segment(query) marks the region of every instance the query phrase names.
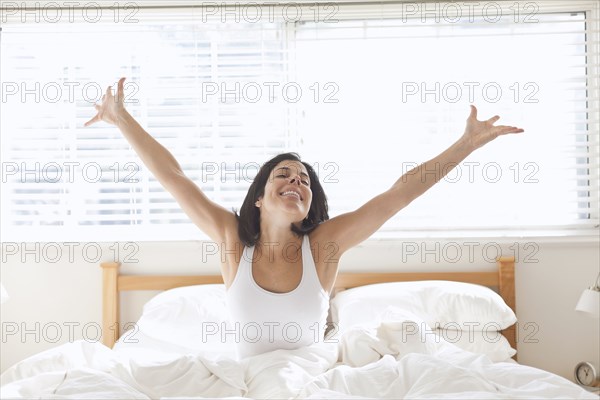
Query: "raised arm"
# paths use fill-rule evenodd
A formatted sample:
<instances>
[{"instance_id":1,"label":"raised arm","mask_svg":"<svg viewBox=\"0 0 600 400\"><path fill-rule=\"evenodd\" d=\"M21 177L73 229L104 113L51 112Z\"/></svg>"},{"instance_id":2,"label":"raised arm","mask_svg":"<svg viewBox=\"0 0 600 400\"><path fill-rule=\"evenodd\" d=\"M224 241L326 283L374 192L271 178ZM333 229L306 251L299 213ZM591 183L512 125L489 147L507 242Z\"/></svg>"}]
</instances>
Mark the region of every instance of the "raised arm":
<instances>
[{"instance_id":1,"label":"raised arm","mask_svg":"<svg viewBox=\"0 0 600 400\"><path fill-rule=\"evenodd\" d=\"M468 118L464 134L452 145L436 157L407 172L398 179L390 189L372 199L355 211L343 214L324 222L319 228L323 237L335 243L338 257L348 249L365 240L381 227L384 223L443 178L449 172L475 150L501 135L524 132L524 130L513 126L493 126L499 117L495 116L485 121L477 121L477 109L471 105L471 113Z\"/></svg>"},{"instance_id":2,"label":"raised arm","mask_svg":"<svg viewBox=\"0 0 600 400\"><path fill-rule=\"evenodd\" d=\"M117 93L115 97L109 85L100 105L94 105L98 113L83 125L87 127L96 122L103 121L118 127L143 162L165 189L171 193L184 211L197 226L213 240L219 243L223 242L228 234L237 233L237 222L233 213L208 199L195 183L185 176L179 164L170 152L145 131L127 111L124 106L124 84L125 78L121 78L118 83Z\"/></svg>"}]
</instances>

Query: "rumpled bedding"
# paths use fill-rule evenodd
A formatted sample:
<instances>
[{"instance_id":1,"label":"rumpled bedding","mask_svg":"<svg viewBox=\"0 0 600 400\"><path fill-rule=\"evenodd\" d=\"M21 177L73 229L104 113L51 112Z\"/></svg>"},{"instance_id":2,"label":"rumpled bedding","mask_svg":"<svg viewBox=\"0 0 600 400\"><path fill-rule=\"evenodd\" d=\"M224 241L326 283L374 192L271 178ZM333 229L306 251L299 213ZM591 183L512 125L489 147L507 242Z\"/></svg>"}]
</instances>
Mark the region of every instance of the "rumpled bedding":
<instances>
[{"instance_id":1,"label":"rumpled bedding","mask_svg":"<svg viewBox=\"0 0 600 400\"><path fill-rule=\"evenodd\" d=\"M340 339L294 350L277 350L238 361L215 353L177 354L151 349L131 347L125 350L112 350L99 343L81 341L65 344L33 356L18 363L2 374L0 398L89 399L106 399L247 398L367 399L371 398L452 399L460 398L493 399L565 398L582 399L598 399L595 395L563 378L545 371L511 362L493 362L484 355L467 352L449 343L422 332L418 335L406 335L404 323L382 322L377 328L356 328L344 333Z\"/></svg>"}]
</instances>

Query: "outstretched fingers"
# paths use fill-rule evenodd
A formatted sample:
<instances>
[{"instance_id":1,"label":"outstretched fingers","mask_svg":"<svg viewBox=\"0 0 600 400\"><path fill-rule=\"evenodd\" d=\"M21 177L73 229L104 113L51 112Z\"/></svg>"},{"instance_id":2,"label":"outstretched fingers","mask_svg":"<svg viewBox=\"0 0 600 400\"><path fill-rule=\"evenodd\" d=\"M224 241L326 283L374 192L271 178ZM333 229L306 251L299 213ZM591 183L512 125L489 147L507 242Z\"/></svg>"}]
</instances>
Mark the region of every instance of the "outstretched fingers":
<instances>
[{"instance_id":1,"label":"outstretched fingers","mask_svg":"<svg viewBox=\"0 0 600 400\"><path fill-rule=\"evenodd\" d=\"M521 133L525 131L520 128L512 126L503 126L505 125L497 126L492 125L497 122L501 116L495 115L484 122L492 126L493 132L497 135L509 134L514 133ZM477 110L474 105L470 105L471 109L470 116L469 114L469 119L477 120Z\"/></svg>"},{"instance_id":2,"label":"outstretched fingers","mask_svg":"<svg viewBox=\"0 0 600 400\"><path fill-rule=\"evenodd\" d=\"M94 108L96 109L97 113L95 116L85 123L84 122L84 127L86 127L96 122L102 121L101 120L100 113L101 115L102 106L98 105L99 104L94 104ZM104 101L105 97L103 95L102 101Z\"/></svg>"},{"instance_id":3,"label":"outstretched fingers","mask_svg":"<svg viewBox=\"0 0 600 400\"><path fill-rule=\"evenodd\" d=\"M509 134L520 133L524 132L524 130L520 128L511 126L498 126L494 128L496 128L499 136L500 135Z\"/></svg>"},{"instance_id":4,"label":"outstretched fingers","mask_svg":"<svg viewBox=\"0 0 600 400\"><path fill-rule=\"evenodd\" d=\"M124 77L123 77L118 81L117 90L118 101L123 101L124 97L123 95L124 93L124 82L126 78Z\"/></svg>"},{"instance_id":5,"label":"outstretched fingers","mask_svg":"<svg viewBox=\"0 0 600 400\"><path fill-rule=\"evenodd\" d=\"M501 118L497 115L487 120L487 122L491 123L492 124L493 124L499 120Z\"/></svg>"},{"instance_id":6,"label":"outstretched fingers","mask_svg":"<svg viewBox=\"0 0 600 400\"><path fill-rule=\"evenodd\" d=\"M113 94L112 85L108 86L102 97L100 104L94 104L94 107L97 112L95 116L83 124L86 127L100 121L104 121L114 125L116 125L117 117L119 112L123 111L124 93L124 84L125 78L123 77L119 79L115 93Z\"/></svg>"},{"instance_id":7,"label":"outstretched fingers","mask_svg":"<svg viewBox=\"0 0 600 400\"><path fill-rule=\"evenodd\" d=\"M99 114L96 114L95 116L85 123L84 122L84 127L86 127L96 122L99 122L100 120ZM98 108L97 104L96 107Z\"/></svg>"},{"instance_id":8,"label":"outstretched fingers","mask_svg":"<svg viewBox=\"0 0 600 400\"><path fill-rule=\"evenodd\" d=\"M471 119L477 119L477 109L474 105L470 105L471 110L470 114L468 118Z\"/></svg>"},{"instance_id":9,"label":"outstretched fingers","mask_svg":"<svg viewBox=\"0 0 600 400\"><path fill-rule=\"evenodd\" d=\"M110 86L108 86L105 94L103 98L104 101L104 99L109 100L113 98L112 89L112 87Z\"/></svg>"}]
</instances>

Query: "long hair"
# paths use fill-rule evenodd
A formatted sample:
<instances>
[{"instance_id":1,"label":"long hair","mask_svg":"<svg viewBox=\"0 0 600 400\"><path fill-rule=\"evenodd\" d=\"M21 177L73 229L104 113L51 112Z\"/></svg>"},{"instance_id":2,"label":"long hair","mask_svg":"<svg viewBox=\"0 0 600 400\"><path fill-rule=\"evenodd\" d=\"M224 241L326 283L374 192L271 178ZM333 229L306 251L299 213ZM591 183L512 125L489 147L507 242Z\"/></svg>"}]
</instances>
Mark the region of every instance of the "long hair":
<instances>
[{"instance_id":1,"label":"long hair","mask_svg":"<svg viewBox=\"0 0 600 400\"><path fill-rule=\"evenodd\" d=\"M238 234L240 239L245 246L250 247L254 245L260 237L260 212L259 208L255 206L256 201L264 194L264 189L272 171L281 161L288 160L300 162L306 167L310 180L310 188L312 192L312 200L308 214L299 228L292 223L290 229L296 236L300 237L311 232L321 223L329 219L328 212L327 198L314 170L309 164L302 162L299 155L293 152L279 154L262 165L249 188L238 217L237 210L233 209L238 223Z\"/></svg>"}]
</instances>

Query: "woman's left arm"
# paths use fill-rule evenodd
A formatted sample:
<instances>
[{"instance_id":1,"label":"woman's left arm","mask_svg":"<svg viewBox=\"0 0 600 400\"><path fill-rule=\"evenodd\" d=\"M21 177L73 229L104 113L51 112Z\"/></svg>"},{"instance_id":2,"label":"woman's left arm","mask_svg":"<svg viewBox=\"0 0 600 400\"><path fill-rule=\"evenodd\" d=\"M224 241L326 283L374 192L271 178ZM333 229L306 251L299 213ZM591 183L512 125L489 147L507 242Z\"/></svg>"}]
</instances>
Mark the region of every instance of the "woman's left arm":
<instances>
[{"instance_id":1,"label":"woman's left arm","mask_svg":"<svg viewBox=\"0 0 600 400\"><path fill-rule=\"evenodd\" d=\"M471 113L467 121L465 131L462 137L447 149L436 157L407 172L398 179L390 190L396 189L399 201L390 200L398 208L396 212L403 208L438 182L476 149L484 145L499 136L507 134L521 133L525 130L511 126L496 126L492 125L501 117L495 116L485 121L477 121L477 108L471 104Z\"/></svg>"},{"instance_id":2,"label":"woman's left arm","mask_svg":"<svg viewBox=\"0 0 600 400\"><path fill-rule=\"evenodd\" d=\"M350 248L365 240L381 227L384 223L439 181L470 154L475 150L501 135L524 132L524 130L513 126L493 126L500 116L495 116L485 121L477 121L477 109L471 104L471 112L468 118L464 134L456 142L443 152L434 158L416 167L402 175L393 185L390 189L372 199L355 211L343 214L326 221L319 227L322 231L324 237L328 237L335 242L338 256Z\"/></svg>"}]
</instances>

